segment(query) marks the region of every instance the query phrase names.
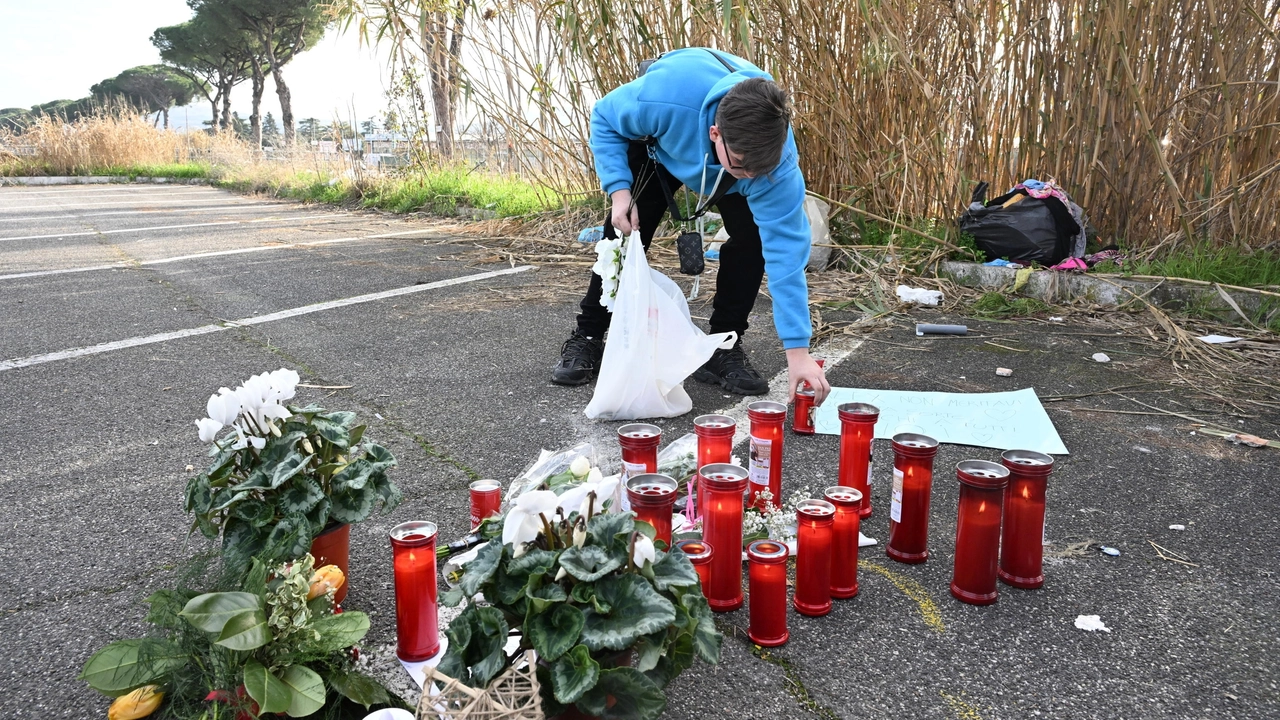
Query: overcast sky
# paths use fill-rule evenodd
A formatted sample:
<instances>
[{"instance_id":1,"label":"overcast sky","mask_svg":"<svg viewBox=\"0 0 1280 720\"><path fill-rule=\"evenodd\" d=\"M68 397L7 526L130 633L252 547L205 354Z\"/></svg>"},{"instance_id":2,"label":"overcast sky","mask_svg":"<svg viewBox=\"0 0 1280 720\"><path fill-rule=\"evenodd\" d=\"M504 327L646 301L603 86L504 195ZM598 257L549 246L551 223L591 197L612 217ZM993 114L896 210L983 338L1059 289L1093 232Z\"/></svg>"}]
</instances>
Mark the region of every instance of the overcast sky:
<instances>
[{"instance_id":1,"label":"overcast sky","mask_svg":"<svg viewBox=\"0 0 1280 720\"><path fill-rule=\"evenodd\" d=\"M181 23L193 15L183 0L0 0L0 107L26 107L59 99L78 99L88 95L90 86L133 66L160 63L157 51L148 39L157 27ZM349 120L353 103L357 120L381 114L387 105L384 98L385 66L368 47L361 49L354 33L343 35L332 29L317 47L303 53L283 69L292 94L295 119L312 116L327 120L337 117ZM208 101L202 101L171 113L171 121L181 126L185 117L196 128L211 115ZM248 81L234 91L232 108L247 118L252 101ZM272 112L278 122L280 113L273 83L268 79L262 112Z\"/></svg>"}]
</instances>

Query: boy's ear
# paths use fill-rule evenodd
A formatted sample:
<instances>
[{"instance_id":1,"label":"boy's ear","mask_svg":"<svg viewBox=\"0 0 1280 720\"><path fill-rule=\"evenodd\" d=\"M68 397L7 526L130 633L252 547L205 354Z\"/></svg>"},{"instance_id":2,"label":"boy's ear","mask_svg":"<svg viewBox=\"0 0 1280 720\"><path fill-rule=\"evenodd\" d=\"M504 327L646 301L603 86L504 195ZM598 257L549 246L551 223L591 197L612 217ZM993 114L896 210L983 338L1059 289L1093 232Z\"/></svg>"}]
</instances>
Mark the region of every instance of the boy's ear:
<instances>
[{"instance_id":1,"label":"boy's ear","mask_svg":"<svg viewBox=\"0 0 1280 720\"><path fill-rule=\"evenodd\" d=\"M710 140L714 143L720 141L720 132L717 125L713 124L709 129L709 134Z\"/></svg>"}]
</instances>

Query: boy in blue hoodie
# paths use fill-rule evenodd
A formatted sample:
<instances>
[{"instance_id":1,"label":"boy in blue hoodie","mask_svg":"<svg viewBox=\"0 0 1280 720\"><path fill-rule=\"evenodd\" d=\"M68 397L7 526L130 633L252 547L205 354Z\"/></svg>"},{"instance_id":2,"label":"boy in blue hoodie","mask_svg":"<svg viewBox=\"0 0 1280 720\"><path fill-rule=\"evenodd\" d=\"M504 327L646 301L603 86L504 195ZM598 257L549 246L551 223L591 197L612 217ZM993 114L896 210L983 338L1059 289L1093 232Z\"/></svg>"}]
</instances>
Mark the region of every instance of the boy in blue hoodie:
<instances>
[{"instance_id":1,"label":"boy in blue hoodie","mask_svg":"<svg viewBox=\"0 0 1280 720\"><path fill-rule=\"evenodd\" d=\"M765 394L769 385L752 367L741 344L764 274L768 272L775 327L786 354L791 390L804 381L815 390L819 404L830 390L822 370L809 355L811 328L805 272L810 248L810 228L803 210L805 186L791 129L788 100L769 75L742 58L707 48L686 48L664 54L637 79L614 90L596 103L591 120L591 144L597 172L612 207L604 225L606 237L624 236L638 228L646 251L665 212L679 212L670 195L683 184L704 198L694 216L715 206L730 238L722 247L710 325L711 333L737 331L739 340L731 350L718 350L692 377L741 395ZM565 343L551 379L557 384L578 385L591 381L598 368L611 315L600 303L602 279L593 272L574 332Z\"/></svg>"}]
</instances>

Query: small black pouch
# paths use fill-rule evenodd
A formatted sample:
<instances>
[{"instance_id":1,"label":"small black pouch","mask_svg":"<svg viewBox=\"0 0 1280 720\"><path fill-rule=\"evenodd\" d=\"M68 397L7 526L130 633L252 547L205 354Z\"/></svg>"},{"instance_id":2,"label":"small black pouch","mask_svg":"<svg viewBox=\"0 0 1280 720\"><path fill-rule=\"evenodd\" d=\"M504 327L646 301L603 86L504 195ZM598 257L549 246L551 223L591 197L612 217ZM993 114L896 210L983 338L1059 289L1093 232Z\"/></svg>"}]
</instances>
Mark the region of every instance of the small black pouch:
<instances>
[{"instance_id":1,"label":"small black pouch","mask_svg":"<svg viewBox=\"0 0 1280 720\"><path fill-rule=\"evenodd\" d=\"M705 265L702 236L699 232L691 231L680 234L675 241L680 261L680 273L688 275L699 275L703 273Z\"/></svg>"}]
</instances>

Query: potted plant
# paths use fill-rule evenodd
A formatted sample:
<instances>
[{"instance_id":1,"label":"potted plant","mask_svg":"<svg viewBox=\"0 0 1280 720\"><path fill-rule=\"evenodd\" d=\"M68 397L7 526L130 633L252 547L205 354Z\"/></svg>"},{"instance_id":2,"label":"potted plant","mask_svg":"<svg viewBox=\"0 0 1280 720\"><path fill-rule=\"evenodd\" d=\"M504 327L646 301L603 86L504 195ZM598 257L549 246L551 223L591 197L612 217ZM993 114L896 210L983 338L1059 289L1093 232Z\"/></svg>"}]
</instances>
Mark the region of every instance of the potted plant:
<instances>
[{"instance_id":1,"label":"potted plant","mask_svg":"<svg viewBox=\"0 0 1280 720\"><path fill-rule=\"evenodd\" d=\"M366 708L393 702L384 687L354 667L354 646L369 630L368 616L358 612L337 613L332 593L343 581L333 565L313 571L313 559L306 555L300 560L274 567L269 575L266 566L255 559L239 591L199 593L187 590L163 590L150 596L147 620L158 629L152 637L113 642L92 655L79 677L101 693L117 698L108 715L115 720L137 720L163 707L166 717L247 720L274 712L294 717L310 716L326 706L330 699L343 698Z\"/></svg>"},{"instance_id":2,"label":"potted plant","mask_svg":"<svg viewBox=\"0 0 1280 720\"><path fill-rule=\"evenodd\" d=\"M212 539L221 536L224 557L231 567L247 570L252 556L269 563L300 557L311 549L317 536L332 534L339 540L336 549L316 548L322 564L336 564L348 575L346 538L349 524L366 520L380 504L388 512L401 501L401 493L385 472L397 462L388 450L364 437L366 426L357 424L354 412L327 412L318 406L296 407L283 404L294 396L299 377L295 371L282 369L254 376L234 390L223 387L207 400L207 417L196 421L201 441L212 443L210 468L188 481L184 510L195 515L193 527ZM337 600L343 601L345 585Z\"/></svg>"},{"instance_id":3,"label":"potted plant","mask_svg":"<svg viewBox=\"0 0 1280 720\"><path fill-rule=\"evenodd\" d=\"M664 552L653 545L653 527L620 510L617 478L601 479L593 469L589 481L557 492L546 490L528 491L517 497L502 520L502 537L491 539L465 567L458 586L443 595L442 602L454 606L469 598L469 604L445 631L450 644L439 666L440 673L482 689L531 648L537 652L543 709L548 717L579 712L600 717L653 720L667 707L663 688L697 658L717 664L722 641L693 567L682 552ZM520 632L519 649L509 655L504 649L511 629Z\"/></svg>"}]
</instances>

